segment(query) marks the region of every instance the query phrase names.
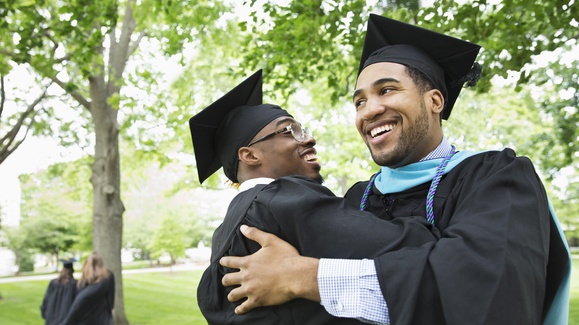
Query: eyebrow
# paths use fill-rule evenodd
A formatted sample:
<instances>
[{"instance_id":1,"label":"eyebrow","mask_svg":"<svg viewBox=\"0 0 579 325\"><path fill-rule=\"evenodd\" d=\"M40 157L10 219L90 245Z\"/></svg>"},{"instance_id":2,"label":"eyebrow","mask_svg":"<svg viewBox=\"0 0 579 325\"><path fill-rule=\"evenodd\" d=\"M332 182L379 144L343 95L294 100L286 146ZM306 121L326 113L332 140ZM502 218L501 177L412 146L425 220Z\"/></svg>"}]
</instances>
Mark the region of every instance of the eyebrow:
<instances>
[{"instance_id":1,"label":"eyebrow","mask_svg":"<svg viewBox=\"0 0 579 325\"><path fill-rule=\"evenodd\" d=\"M371 88L374 88L386 83L392 82L396 83L400 83L401 82L397 79L393 78L383 78L377 80L372 83ZM358 89L356 91L355 89L352 99L353 101L359 94L363 92L363 90L362 89Z\"/></svg>"}]
</instances>

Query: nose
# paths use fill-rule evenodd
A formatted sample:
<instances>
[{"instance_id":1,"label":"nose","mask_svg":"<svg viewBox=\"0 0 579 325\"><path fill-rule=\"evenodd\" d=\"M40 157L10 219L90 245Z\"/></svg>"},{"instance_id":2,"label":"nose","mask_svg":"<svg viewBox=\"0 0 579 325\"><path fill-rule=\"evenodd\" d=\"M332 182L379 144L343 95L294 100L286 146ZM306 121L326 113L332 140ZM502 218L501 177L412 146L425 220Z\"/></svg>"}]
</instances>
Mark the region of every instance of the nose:
<instances>
[{"instance_id":1,"label":"nose","mask_svg":"<svg viewBox=\"0 0 579 325\"><path fill-rule=\"evenodd\" d=\"M307 146L314 146L316 145L316 141L313 135L307 134L309 133L304 133L304 140L302 143L302 145Z\"/></svg>"},{"instance_id":2,"label":"nose","mask_svg":"<svg viewBox=\"0 0 579 325\"><path fill-rule=\"evenodd\" d=\"M376 98L367 98L366 102L362 108L358 110L358 115L364 120L371 120L385 112L385 106Z\"/></svg>"}]
</instances>

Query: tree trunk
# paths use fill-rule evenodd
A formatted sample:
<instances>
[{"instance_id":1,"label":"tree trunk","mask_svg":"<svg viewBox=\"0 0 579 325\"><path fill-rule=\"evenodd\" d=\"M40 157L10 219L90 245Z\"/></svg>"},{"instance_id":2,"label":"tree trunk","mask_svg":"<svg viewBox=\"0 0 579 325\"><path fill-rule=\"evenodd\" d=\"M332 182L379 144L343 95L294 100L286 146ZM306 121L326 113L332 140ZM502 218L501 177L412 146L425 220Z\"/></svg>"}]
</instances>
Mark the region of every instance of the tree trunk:
<instances>
[{"instance_id":1,"label":"tree trunk","mask_svg":"<svg viewBox=\"0 0 579 325\"><path fill-rule=\"evenodd\" d=\"M114 273L115 283L114 324L119 325L129 324L124 309L123 286L121 256L123 222L122 217L125 209L120 197L120 166L119 143L119 133L117 121L117 110L111 108L107 101L108 96L104 77L100 75L89 78L92 102L91 111L95 128L95 138L96 142L91 180L93 187L93 242L94 248L102 257L106 267Z\"/></svg>"}]
</instances>

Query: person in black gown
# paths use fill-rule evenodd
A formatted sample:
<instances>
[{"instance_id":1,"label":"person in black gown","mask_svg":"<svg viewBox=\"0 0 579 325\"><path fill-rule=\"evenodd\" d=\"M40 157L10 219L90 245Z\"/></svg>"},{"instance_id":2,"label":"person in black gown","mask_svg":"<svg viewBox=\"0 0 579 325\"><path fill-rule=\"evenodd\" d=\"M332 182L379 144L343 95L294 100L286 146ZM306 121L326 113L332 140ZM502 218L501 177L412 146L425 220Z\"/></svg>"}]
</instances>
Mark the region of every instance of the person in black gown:
<instances>
[{"instance_id":1,"label":"person in black gown","mask_svg":"<svg viewBox=\"0 0 579 325\"><path fill-rule=\"evenodd\" d=\"M480 70L474 62L480 47L474 44L380 16L371 14L353 98L356 109L356 125L375 162L381 166L380 171L368 181L356 183L346 194L346 199L385 220L396 220L417 217L427 220L441 232L440 238L411 251L391 251L374 258L375 274L358 274L360 260L314 259L289 253L287 243L256 228L245 229L244 234L266 247L251 256L223 257L222 266L240 271L225 275L222 282L227 286L238 286L229 293L229 301L244 301L236 310L240 314L251 314L261 306L275 305L298 297L319 299L329 313L346 317L363 317L379 324L566 324L568 316L570 257L568 247L539 177L529 158L516 156L513 150L477 152L459 151L447 142L442 133L441 119L448 119L463 84L475 79ZM377 296L357 294L355 280L369 278L380 284L381 292ZM340 270L348 266L350 270L328 280L329 265ZM352 305L342 297L354 296Z\"/></svg>"},{"instance_id":2,"label":"person in black gown","mask_svg":"<svg viewBox=\"0 0 579 325\"><path fill-rule=\"evenodd\" d=\"M317 160L314 137L286 111L275 105L261 103L261 72L260 70L220 99L190 119L190 124L200 183L222 166L227 177L234 183L240 183L240 192L231 202L223 222L215 231L212 241L211 265L205 270L198 287L198 303L209 324L360 324L361 320L333 317L318 303L301 298L279 306L261 309L246 315L237 315L234 311L235 306L227 301L228 290L221 283L222 276L232 270L219 266L219 259L226 255L254 253L260 247L243 237L239 231L240 224L256 226L277 234L294 245L303 255L317 257L324 256L358 258L366 256L377 256L389 251L416 247L435 240L437 233L436 228L421 218L409 218L392 221L381 220L338 197L321 184L320 165ZM367 290L380 290L378 286ZM351 245L354 239L358 245Z\"/></svg>"},{"instance_id":3,"label":"person in black gown","mask_svg":"<svg viewBox=\"0 0 579 325\"><path fill-rule=\"evenodd\" d=\"M66 318L61 325L113 325L113 314L115 290L114 274L105 267L102 259L97 252L92 252L83 265L82 275L77 284L77 295Z\"/></svg>"},{"instance_id":4,"label":"person in black gown","mask_svg":"<svg viewBox=\"0 0 579 325\"><path fill-rule=\"evenodd\" d=\"M58 277L58 278L51 280L45 293L41 307L40 306L42 319L45 319L45 325L57 325L65 318L70 309L76 295L76 284L77 282L73 275L74 271L73 264L75 260L74 258L70 259L61 259L63 266Z\"/></svg>"}]
</instances>

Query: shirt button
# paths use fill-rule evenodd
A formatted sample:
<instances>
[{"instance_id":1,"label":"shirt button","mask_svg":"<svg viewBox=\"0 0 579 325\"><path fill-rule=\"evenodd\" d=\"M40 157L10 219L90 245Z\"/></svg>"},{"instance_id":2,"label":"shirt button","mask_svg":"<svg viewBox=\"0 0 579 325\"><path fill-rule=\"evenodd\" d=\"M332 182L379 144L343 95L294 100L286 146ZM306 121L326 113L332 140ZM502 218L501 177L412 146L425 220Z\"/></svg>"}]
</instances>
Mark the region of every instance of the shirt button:
<instances>
[{"instance_id":1,"label":"shirt button","mask_svg":"<svg viewBox=\"0 0 579 325\"><path fill-rule=\"evenodd\" d=\"M342 311L344 310L344 307L342 303L340 302L338 302L336 306L337 311L341 312Z\"/></svg>"}]
</instances>

